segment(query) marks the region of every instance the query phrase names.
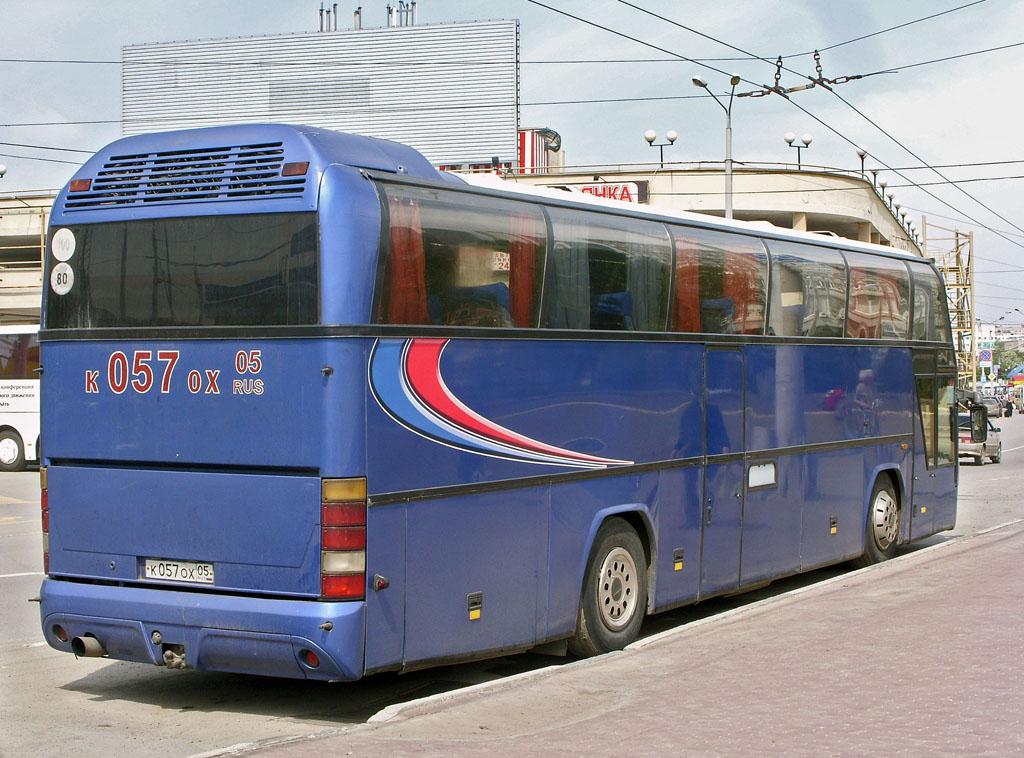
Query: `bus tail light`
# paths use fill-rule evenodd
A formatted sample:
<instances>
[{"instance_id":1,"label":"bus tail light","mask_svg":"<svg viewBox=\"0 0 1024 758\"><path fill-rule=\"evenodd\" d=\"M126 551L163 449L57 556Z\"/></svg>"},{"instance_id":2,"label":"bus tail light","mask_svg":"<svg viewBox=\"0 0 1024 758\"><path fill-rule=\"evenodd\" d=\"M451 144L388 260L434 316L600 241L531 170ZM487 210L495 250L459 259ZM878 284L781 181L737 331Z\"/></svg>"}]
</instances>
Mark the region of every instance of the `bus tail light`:
<instances>
[{"instance_id":1,"label":"bus tail light","mask_svg":"<svg viewBox=\"0 0 1024 758\"><path fill-rule=\"evenodd\" d=\"M47 471L46 467L40 467L40 480L41 494L40 498L41 508L42 537L43 549L43 557L44 573L49 574L49 515L48 500Z\"/></svg>"},{"instance_id":2,"label":"bus tail light","mask_svg":"<svg viewBox=\"0 0 1024 758\"><path fill-rule=\"evenodd\" d=\"M71 181L69 189L70 192L80 192L89 191L91 188L91 178L89 179L76 179Z\"/></svg>"},{"instance_id":3,"label":"bus tail light","mask_svg":"<svg viewBox=\"0 0 1024 758\"><path fill-rule=\"evenodd\" d=\"M366 530L366 483L364 478L352 479L322 479L321 516L321 598L334 600L356 600L365 598Z\"/></svg>"}]
</instances>

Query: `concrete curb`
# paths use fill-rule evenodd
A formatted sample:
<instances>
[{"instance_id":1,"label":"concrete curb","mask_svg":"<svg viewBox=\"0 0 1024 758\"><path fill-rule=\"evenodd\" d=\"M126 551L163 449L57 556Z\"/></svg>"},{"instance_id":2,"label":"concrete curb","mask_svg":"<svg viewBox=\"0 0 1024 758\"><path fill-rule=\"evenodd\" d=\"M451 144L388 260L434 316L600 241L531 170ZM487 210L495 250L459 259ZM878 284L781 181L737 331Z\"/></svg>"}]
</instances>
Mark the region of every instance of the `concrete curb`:
<instances>
[{"instance_id":1,"label":"concrete curb","mask_svg":"<svg viewBox=\"0 0 1024 758\"><path fill-rule=\"evenodd\" d=\"M770 606L790 601L806 593L828 587L877 570L890 570L928 555L935 551L966 543L980 536L1022 523L1024 519L1016 519L970 535L961 536L898 556L891 560L846 573L823 581L802 587L676 627L637 641L622 650L561 665L555 665L495 680L388 706L369 718L365 724L380 725L396 720L409 711L430 705L449 702L488 691L500 691L531 680L607 661L610 657L631 654L658 643L686 634L710 624L723 623L748 614L759 612Z\"/></svg>"},{"instance_id":2,"label":"concrete curb","mask_svg":"<svg viewBox=\"0 0 1024 758\"><path fill-rule=\"evenodd\" d=\"M811 592L820 592L840 582L847 583L874 571L887 570L892 572L919 562L921 558L931 557L936 551L966 545L974 540L1004 529L1024 524L1024 518L1019 518L971 534L949 539L940 543L906 553L888 561L795 589L669 629L633 643L623 650L559 665L553 665L527 672L387 706L370 717L366 722L304 735L298 735L253 743L243 743L197 755L190 758L215 758L338 735L366 733L377 727L415 717L424 710L450 703L468 700L484 694L503 692L531 681L568 674L581 668L603 664L617 657L633 655L655 645L677 639L713 624L727 623L781 604L794 602Z\"/></svg>"},{"instance_id":3,"label":"concrete curb","mask_svg":"<svg viewBox=\"0 0 1024 758\"><path fill-rule=\"evenodd\" d=\"M983 535L1018 524L1024 523L1024 519L1016 519L969 535L953 538L937 544L898 556L890 560L848 572L835 577L789 591L682 625L634 642L625 648L624 653L643 649L653 644L672 638L713 623L719 623L762 610L767 606L789 601L807 592L820 590L836 583L849 581L868 572L887 569L891 570L937 550L963 544Z\"/></svg>"}]
</instances>

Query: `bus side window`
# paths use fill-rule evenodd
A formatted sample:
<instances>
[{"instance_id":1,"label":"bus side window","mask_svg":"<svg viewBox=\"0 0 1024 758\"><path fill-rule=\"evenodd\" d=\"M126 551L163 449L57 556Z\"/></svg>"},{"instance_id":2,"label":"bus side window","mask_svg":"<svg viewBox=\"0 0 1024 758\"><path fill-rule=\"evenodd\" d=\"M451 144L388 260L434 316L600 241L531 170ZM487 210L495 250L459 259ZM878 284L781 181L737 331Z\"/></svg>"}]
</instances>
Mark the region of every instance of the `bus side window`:
<instances>
[{"instance_id":1,"label":"bus side window","mask_svg":"<svg viewBox=\"0 0 1024 758\"><path fill-rule=\"evenodd\" d=\"M671 262L672 258L669 236L665 227L659 223L552 207L549 211L554 232L548 285L545 289L543 309L543 326L547 328L631 331L664 331L667 325Z\"/></svg>"},{"instance_id":2,"label":"bus side window","mask_svg":"<svg viewBox=\"0 0 1024 758\"><path fill-rule=\"evenodd\" d=\"M536 327L539 289L546 241L545 224L540 210L530 204L462 193L384 184L383 189L388 200L389 232L378 317L380 323L485 327Z\"/></svg>"},{"instance_id":3,"label":"bus side window","mask_svg":"<svg viewBox=\"0 0 1024 758\"><path fill-rule=\"evenodd\" d=\"M907 269L903 262L892 259L855 253L847 253L846 257L850 268L850 298L847 335L851 337L905 339L909 332L910 279Z\"/></svg>"},{"instance_id":4,"label":"bus side window","mask_svg":"<svg viewBox=\"0 0 1024 758\"><path fill-rule=\"evenodd\" d=\"M912 338L917 340L940 341L946 343L952 342L944 289L937 273L932 267L924 263L908 262L913 278L913 315Z\"/></svg>"},{"instance_id":5,"label":"bus side window","mask_svg":"<svg viewBox=\"0 0 1024 758\"><path fill-rule=\"evenodd\" d=\"M803 244L770 240L768 244L772 257L771 333L781 336L842 337L846 324L846 265L841 253L832 249Z\"/></svg>"},{"instance_id":6,"label":"bus side window","mask_svg":"<svg viewBox=\"0 0 1024 758\"><path fill-rule=\"evenodd\" d=\"M676 253L675 284L671 329L676 332L759 335L764 333L767 293L767 254L759 240L737 235L680 227L671 227Z\"/></svg>"},{"instance_id":7,"label":"bus side window","mask_svg":"<svg viewBox=\"0 0 1024 758\"><path fill-rule=\"evenodd\" d=\"M949 376L939 376L937 383L937 412L936 416L937 434L936 456L938 465L954 465L957 459L954 439L956 435L956 417L955 406L956 378Z\"/></svg>"}]
</instances>

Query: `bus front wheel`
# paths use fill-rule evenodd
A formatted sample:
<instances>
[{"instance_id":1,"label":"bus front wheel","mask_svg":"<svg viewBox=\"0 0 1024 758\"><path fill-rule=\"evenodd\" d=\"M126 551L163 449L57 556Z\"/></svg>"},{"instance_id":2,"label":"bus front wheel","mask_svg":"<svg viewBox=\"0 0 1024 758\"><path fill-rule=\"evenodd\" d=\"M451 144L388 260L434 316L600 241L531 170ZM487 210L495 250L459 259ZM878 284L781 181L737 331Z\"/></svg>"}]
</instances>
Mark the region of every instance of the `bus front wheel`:
<instances>
[{"instance_id":1,"label":"bus front wheel","mask_svg":"<svg viewBox=\"0 0 1024 758\"><path fill-rule=\"evenodd\" d=\"M26 465L24 446L21 437L15 431L5 430L0 433L0 471L22 471Z\"/></svg>"},{"instance_id":2,"label":"bus front wheel","mask_svg":"<svg viewBox=\"0 0 1024 758\"><path fill-rule=\"evenodd\" d=\"M587 564L575 635L569 640L569 651L575 655L588 656L621 649L636 639L645 614L647 599L647 566L643 546L635 530L621 518L611 518L600 526Z\"/></svg>"},{"instance_id":3,"label":"bus front wheel","mask_svg":"<svg viewBox=\"0 0 1024 758\"><path fill-rule=\"evenodd\" d=\"M891 559L895 555L900 529L900 512L899 503L889 478L883 476L875 483L869 503L866 527L864 552L853 564L858 567L865 567Z\"/></svg>"}]
</instances>

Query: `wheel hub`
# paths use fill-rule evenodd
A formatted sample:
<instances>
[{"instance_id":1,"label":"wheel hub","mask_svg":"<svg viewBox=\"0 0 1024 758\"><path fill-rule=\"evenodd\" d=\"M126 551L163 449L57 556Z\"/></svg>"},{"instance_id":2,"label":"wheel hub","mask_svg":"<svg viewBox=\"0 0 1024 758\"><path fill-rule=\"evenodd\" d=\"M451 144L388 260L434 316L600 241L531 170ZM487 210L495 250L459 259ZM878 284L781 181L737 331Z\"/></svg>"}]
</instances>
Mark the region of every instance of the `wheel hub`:
<instances>
[{"instance_id":1,"label":"wheel hub","mask_svg":"<svg viewBox=\"0 0 1024 758\"><path fill-rule=\"evenodd\" d=\"M602 621L606 627L616 631L626 626L635 615L638 592L636 567L630 555L625 549L615 548L608 555L602 565L599 581L598 603Z\"/></svg>"},{"instance_id":2,"label":"wheel hub","mask_svg":"<svg viewBox=\"0 0 1024 758\"><path fill-rule=\"evenodd\" d=\"M872 505L872 524L874 539L879 548L884 551L890 547L898 538L898 505L890 493L883 491L878 493Z\"/></svg>"},{"instance_id":3,"label":"wheel hub","mask_svg":"<svg viewBox=\"0 0 1024 758\"><path fill-rule=\"evenodd\" d=\"M18 447L14 440L9 439L0 440L0 463L7 465L11 464L18 458Z\"/></svg>"}]
</instances>

